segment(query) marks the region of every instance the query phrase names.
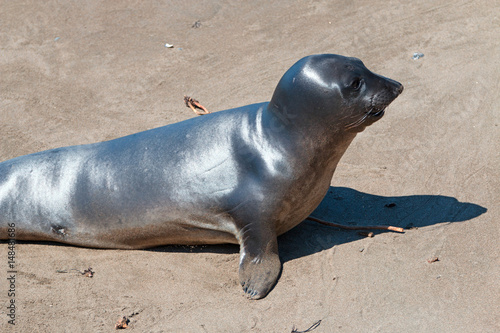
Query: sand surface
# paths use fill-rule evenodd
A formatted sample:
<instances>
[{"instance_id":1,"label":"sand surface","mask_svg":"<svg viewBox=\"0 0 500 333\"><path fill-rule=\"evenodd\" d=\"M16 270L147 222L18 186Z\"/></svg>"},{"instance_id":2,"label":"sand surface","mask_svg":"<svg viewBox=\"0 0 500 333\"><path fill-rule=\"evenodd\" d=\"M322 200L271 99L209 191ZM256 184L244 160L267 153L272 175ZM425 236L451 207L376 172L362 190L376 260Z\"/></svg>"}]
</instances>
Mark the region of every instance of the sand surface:
<instances>
[{"instance_id":1,"label":"sand surface","mask_svg":"<svg viewBox=\"0 0 500 333\"><path fill-rule=\"evenodd\" d=\"M56 147L103 141L196 116L183 104L183 94L193 96L213 111L269 100L281 75L297 60L309 54L336 53L361 58L369 69L402 82L406 90L388 109L384 118L359 135L345 154L332 181L332 188L314 216L344 224L388 224L413 228L402 234L378 232L371 238L306 221L278 239L284 268L280 280L268 297L257 302L245 299L238 282L238 246L168 247L134 251L88 249L50 244L17 244L16 326L8 325L7 243L0 244L0 332L112 332L119 316L130 317L129 332L291 332L294 326L301 331L322 320L313 332L500 332L499 248L500 193L500 3L493 1L231 1L0 1L0 160ZM83 270L91 266L96 275L89 279L73 271L59 274L58 270ZM413 52L423 52L424 58L412 59Z\"/></svg>"}]
</instances>

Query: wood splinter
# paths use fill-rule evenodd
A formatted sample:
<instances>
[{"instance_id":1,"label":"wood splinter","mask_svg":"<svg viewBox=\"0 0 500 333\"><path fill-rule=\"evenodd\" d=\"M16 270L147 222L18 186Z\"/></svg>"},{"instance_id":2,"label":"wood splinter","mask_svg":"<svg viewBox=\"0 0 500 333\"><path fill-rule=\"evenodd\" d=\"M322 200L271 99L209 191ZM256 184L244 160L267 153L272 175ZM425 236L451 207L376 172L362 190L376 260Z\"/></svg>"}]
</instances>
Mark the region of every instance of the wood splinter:
<instances>
[{"instance_id":1,"label":"wood splinter","mask_svg":"<svg viewBox=\"0 0 500 333\"><path fill-rule=\"evenodd\" d=\"M196 100L188 96L184 95L184 101L187 107L191 108L197 115L203 115L211 113L202 105ZM203 111L198 111L201 110Z\"/></svg>"},{"instance_id":2,"label":"wood splinter","mask_svg":"<svg viewBox=\"0 0 500 333\"><path fill-rule=\"evenodd\" d=\"M115 325L115 329L126 329L128 326L129 319L125 316L124 316L120 318Z\"/></svg>"},{"instance_id":3,"label":"wood splinter","mask_svg":"<svg viewBox=\"0 0 500 333\"><path fill-rule=\"evenodd\" d=\"M340 228L350 230L386 230L403 233L404 229L399 227L389 226L347 226L325 221L310 216L306 219L317 222L324 225Z\"/></svg>"}]
</instances>

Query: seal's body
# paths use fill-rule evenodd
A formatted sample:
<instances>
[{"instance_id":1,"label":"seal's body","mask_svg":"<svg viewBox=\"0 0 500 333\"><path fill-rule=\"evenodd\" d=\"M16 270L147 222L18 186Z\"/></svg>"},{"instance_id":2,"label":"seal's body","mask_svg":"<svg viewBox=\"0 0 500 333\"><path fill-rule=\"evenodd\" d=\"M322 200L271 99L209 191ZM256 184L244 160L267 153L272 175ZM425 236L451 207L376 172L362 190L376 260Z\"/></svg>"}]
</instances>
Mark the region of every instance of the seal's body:
<instances>
[{"instance_id":1,"label":"seal's body","mask_svg":"<svg viewBox=\"0 0 500 333\"><path fill-rule=\"evenodd\" d=\"M386 106L402 92L402 84L370 72L358 59L332 55L318 55L304 58L287 71L279 83L271 101L215 113L101 143L60 148L19 157L0 163L0 239L7 239L7 226L15 224L17 240L48 240L89 247L110 248L143 248L168 244L195 244L240 243L240 279L246 293L252 298L263 298L275 283L281 269L276 237L297 225L317 207L328 190L333 173L339 160L356 134L381 117Z\"/></svg>"}]
</instances>

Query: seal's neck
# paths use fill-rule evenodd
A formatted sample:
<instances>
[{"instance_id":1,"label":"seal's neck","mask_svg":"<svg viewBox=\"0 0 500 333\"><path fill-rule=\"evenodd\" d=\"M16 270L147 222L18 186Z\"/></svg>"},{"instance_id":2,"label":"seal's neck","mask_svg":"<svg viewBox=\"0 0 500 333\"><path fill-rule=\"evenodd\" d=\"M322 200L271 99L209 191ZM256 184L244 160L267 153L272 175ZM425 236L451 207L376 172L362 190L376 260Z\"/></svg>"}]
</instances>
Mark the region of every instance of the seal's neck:
<instances>
[{"instance_id":1,"label":"seal's neck","mask_svg":"<svg viewBox=\"0 0 500 333\"><path fill-rule=\"evenodd\" d=\"M329 170L333 173L335 167L349 145L355 137L357 133L347 131L337 122L327 119L323 121L309 116L307 111L293 110L284 106L276 104L271 101L263 111L262 118L262 125L265 131L272 141L290 151L293 152L293 156L298 156L302 161L311 165L318 164Z\"/></svg>"}]
</instances>

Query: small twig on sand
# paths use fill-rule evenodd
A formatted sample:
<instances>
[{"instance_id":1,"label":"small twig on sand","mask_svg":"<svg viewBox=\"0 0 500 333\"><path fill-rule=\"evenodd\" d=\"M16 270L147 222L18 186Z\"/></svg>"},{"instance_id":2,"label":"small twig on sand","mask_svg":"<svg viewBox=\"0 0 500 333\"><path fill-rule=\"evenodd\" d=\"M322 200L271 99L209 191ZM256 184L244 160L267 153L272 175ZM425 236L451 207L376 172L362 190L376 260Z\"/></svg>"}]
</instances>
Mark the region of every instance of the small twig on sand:
<instances>
[{"instance_id":1,"label":"small twig on sand","mask_svg":"<svg viewBox=\"0 0 500 333\"><path fill-rule=\"evenodd\" d=\"M292 333L305 333L310 332L315 329L321 324L321 320L319 320L307 329L303 331L297 331L297 330L294 325L291 332Z\"/></svg>"},{"instance_id":2,"label":"small twig on sand","mask_svg":"<svg viewBox=\"0 0 500 333\"><path fill-rule=\"evenodd\" d=\"M317 222L321 224L334 227L351 230L386 230L403 233L404 229L399 227L389 226L347 226L325 221L310 216L306 218L308 219Z\"/></svg>"},{"instance_id":3,"label":"small twig on sand","mask_svg":"<svg viewBox=\"0 0 500 333\"><path fill-rule=\"evenodd\" d=\"M202 105L196 100L190 97L185 95L184 97L184 101L187 107L191 108L197 115L203 115L211 113ZM202 110L203 111L198 111L198 110Z\"/></svg>"},{"instance_id":4,"label":"small twig on sand","mask_svg":"<svg viewBox=\"0 0 500 333\"><path fill-rule=\"evenodd\" d=\"M79 273L84 276L92 278L95 273L90 266L89 268L83 271L81 271L77 269L74 268L72 269L56 270L57 273L69 273L70 271L74 271Z\"/></svg>"}]
</instances>

